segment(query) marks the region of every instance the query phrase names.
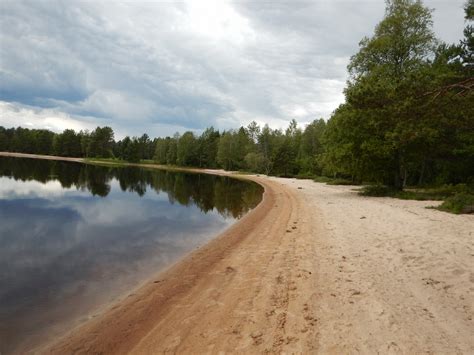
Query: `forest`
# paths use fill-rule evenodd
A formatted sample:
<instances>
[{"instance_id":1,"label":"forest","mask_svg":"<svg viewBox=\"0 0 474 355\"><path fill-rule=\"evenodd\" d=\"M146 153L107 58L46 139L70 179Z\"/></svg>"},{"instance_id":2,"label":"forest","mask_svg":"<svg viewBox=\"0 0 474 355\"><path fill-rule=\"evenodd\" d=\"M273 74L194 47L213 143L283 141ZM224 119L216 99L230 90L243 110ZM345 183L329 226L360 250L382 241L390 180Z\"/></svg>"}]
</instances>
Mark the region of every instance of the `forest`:
<instances>
[{"instance_id":1,"label":"forest","mask_svg":"<svg viewBox=\"0 0 474 355\"><path fill-rule=\"evenodd\" d=\"M211 127L198 134L190 131L170 137L151 139L147 134L115 140L112 127L98 127L94 130L76 132L70 129L58 134L45 129L11 128L0 127L0 151L4 151L88 158L106 158L132 162L152 160L159 164L244 171L287 177L321 177L342 178L355 183L369 183L382 184L397 190L410 186L474 183L474 32L472 22L474 18L474 0L469 0L465 6L465 24L463 38L459 43L447 44L436 38L433 31L432 11L420 1L410 0L388 0L385 16L375 29L373 35L362 39L359 44L359 51L351 57L348 67L349 78L344 91L345 101L332 114L329 120L317 119L301 128L294 119L285 130L261 126L254 122L236 129L220 131Z\"/></svg>"}]
</instances>

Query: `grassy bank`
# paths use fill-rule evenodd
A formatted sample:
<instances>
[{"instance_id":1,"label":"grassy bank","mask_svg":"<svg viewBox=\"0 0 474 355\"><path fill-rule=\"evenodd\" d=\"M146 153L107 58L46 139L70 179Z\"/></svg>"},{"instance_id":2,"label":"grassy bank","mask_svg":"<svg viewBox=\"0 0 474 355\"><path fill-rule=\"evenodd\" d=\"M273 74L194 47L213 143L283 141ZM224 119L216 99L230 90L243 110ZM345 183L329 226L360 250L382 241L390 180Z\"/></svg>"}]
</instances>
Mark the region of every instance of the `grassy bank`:
<instances>
[{"instance_id":1,"label":"grassy bank","mask_svg":"<svg viewBox=\"0 0 474 355\"><path fill-rule=\"evenodd\" d=\"M152 160L141 160L136 162L132 162L115 158L84 158L84 162L86 162L92 164L104 163L105 164L112 164L120 166L129 166L135 164L145 165L148 164L152 165L153 164L157 164Z\"/></svg>"}]
</instances>

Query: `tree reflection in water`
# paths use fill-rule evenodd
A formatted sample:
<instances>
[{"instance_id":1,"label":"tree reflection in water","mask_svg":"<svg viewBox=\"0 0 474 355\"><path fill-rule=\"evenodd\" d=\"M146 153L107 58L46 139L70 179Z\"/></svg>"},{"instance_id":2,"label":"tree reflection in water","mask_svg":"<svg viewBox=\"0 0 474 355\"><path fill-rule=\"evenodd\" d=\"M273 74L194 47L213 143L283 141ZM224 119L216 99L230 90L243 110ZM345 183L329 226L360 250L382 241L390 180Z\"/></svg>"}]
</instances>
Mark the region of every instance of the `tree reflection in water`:
<instances>
[{"instance_id":1,"label":"tree reflection in water","mask_svg":"<svg viewBox=\"0 0 474 355\"><path fill-rule=\"evenodd\" d=\"M94 196L106 197L110 192L112 179L118 180L122 191L134 192L140 196L144 196L148 188L158 193L163 192L167 193L171 203L178 203L185 206L193 204L199 207L201 211L207 213L215 208L221 215L235 218L239 218L260 202L263 190L261 186L231 178L213 175L130 167L112 167L57 161L30 159L23 159L3 157L0 161L0 176L10 177L16 180L26 181L32 180L44 183L51 181L59 181L63 188L70 188L74 187L79 190L87 190Z\"/></svg>"}]
</instances>

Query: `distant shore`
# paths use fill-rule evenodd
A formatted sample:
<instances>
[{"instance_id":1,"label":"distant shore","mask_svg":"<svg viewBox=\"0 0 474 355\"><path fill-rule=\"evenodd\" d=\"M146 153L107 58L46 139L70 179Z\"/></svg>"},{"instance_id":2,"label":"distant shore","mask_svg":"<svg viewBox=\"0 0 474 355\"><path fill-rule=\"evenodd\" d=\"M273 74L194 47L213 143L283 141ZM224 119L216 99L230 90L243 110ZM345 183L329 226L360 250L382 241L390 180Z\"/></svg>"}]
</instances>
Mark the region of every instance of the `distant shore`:
<instances>
[{"instance_id":1,"label":"distant shore","mask_svg":"<svg viewBox=\"0 0 474 355\"><path fill-rule=\"evenodd\" d=\"M39 352L56 354L81 353L160 353L164 352L195 353L237 352L244 353L296 353L470 353L474 352L474 340L472 336L474 275L472 268L474 257L474 215L455 215L424 208L440 202L399 200L388 198L370 198L358 196L350 186L329 186L313 181L238 175L264 185L265 191L263 201L252 211L222 234L155 277L127 297ZM83 159L59 158L63 160L83 162ZM13 154L7 156L38 157ZM217 174L230 174L216 170Z\"/></svg>"},{"instance_id":2,"label":"distant shore","mask_svg":"<svg viewBox=\"0 0 474 355\"><path fill-rule=\"evenodd\" d=\"M64 157L48 155L29 154L25 153L7 152L0 152L0 156L9 157L28 158L35 159L52 160L63 161L80 162L84 162L84 158L78 158Z\"/></svg>"},{"instance_id":3,"label":"distant shore","mask_svg":"<svg viewBox=\"0 0 474 355\"><path fill-rule=\"evenodd\" d=\"M65 157L50 155L43 155L22 153L10 152L0 152L0 156L9 157L24 158L35 159L50 160L74 162L88 164L106 165L115 166L123 166L140 167L156 169L160 169L178 171L186 171L200 173L204 173L216 175L233 175L236 179L243 175L235 175L231 172L219 169L206 169L187 167L171 166L149 163L132 163L120 161L106 160L90 158L83 158Z\"/></svg>"}]
</instances>

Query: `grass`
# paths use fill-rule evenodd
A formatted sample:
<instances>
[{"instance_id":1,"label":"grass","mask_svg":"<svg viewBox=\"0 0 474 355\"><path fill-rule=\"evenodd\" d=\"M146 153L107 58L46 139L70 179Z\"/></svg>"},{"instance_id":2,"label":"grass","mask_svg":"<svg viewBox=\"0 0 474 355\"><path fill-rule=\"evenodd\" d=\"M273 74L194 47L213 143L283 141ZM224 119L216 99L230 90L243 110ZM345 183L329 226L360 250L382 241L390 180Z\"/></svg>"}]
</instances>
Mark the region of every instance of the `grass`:
<instances>
[{"instance_id":1,"label":"grass","mask_svg":"<svg viewBox=\"0 0 474 355\"><path fill-rule=\"evenodd\" d=\"M371 185L365 186L360 190L359 194L364 196L387 197L392 197L409 200L444 200L447 198L459 193L466 193L470 194L474 193L473 188L463 184L456 185L444 185L436 187L418 188L408 188L402 191L394 189L384 185Z\"/></svg>"},{"instance_id":2,"label":"grass","mask_svg":"<svg viewBox=\"0 0 474 355\"><path fill-rule=\"evenodd\" d=\"M409 188L401 191L382 185L373 185L365 186L359 190L359 194L363 196L382 197L390 197L408 200L431 201L444 201L441 205L435 208L439 210L457 214L462 213L474 213L474 187L463 184L459 184L457 185L445 185L436 187L424 188Z\"/></svg>"},{"instance_id":3,"label":"grass","mask_svg":"<svg viewBox=\"0 0 474 355\"><path fill-rule=\"evenodd\" d=\"M301 179L302 180L307 179L311 180L315 179L315 176L313 174L307 173L300 173L294 177L297 179Z\"/></svg>"},{"instance_id":4,"label":"grass","mask_svg":"<svg viewBox=\"0 0 474 355\"><path fill-rule=\"evenodd\" d=\"M121 166L121 167L125 166L129 164L129 162L122 160L118 159L106 158L84 158L84 162L89 163L87 164L102 165L108 165Z\"/></svg>"},{"instance_id":5,"label":"grass","mask_svg":"<svg viewBox=\"0 0 474 355\"><path fill-rule=\"evenodd\" d=\"M115 158L85 158L84 161L88 163L95 164L93 163L98 164L102 163L107 164L112 164L120 166L127 166L131 164L137 164L148 165L157 164L152 160L142 160L138 162L132 162Z\"/></svg>"},{"instance_id":6,"label":"grass","mask_svg":"<svg viewBox=\"0 0 474 355\"><path fill-rule=\"evenodd\" d=\"M337 179L332 179L326 183L328 184L326 185L357 185L356 183L346 179L336 178Z\"/></svg>"},{"instance_id":7,"label":"grass","mask_svg":"<svg viewBox=\"0 0 474 355\"><path fill-rule=\"evenodd\" d=\"M347 179L339 178L332 178L324 176L317 176L313 178L313 181L322 183L326 183L328 185L357 185L357 183Z\"/></svg>"},{"instance_id":8,"label":"grass","mask_svg":"<svg viewBox=\"0 0 474 355\"><path fill-rule=\"evenodd\" d=\"M194 173L201 168L197 167L186 166L168 165L160 164L152 160L141 160L138 162L132 162L124 160L113 158L85 158L84 162L95 165L104 166L111 166L123 168L123 167L138 166L142 167L143 169L147 169L162 168L167 170L176 171L182 171L190 173Z\"/></svg>"},{"instance_id":9,"label":"grass","mask_svg":"<svg viewBox=\"0 0 474 355\"><path fill-rule=\"evenodd\" d=\"M334 179L324 176L317 176L313 179L315 182L326 183L330 181Z\"/></svg>"},{"instance_id":10,"label":"grass","mask_svg":"<svg viewBox=\"0 0 474 355\"><path fill-rule=\"evenodd\" d=\"M447 198L441 205L437 207L438 210L458 214L463 214L474 213L474 194L464 193L459 193Z\"/></svg>"}]
</instances>

